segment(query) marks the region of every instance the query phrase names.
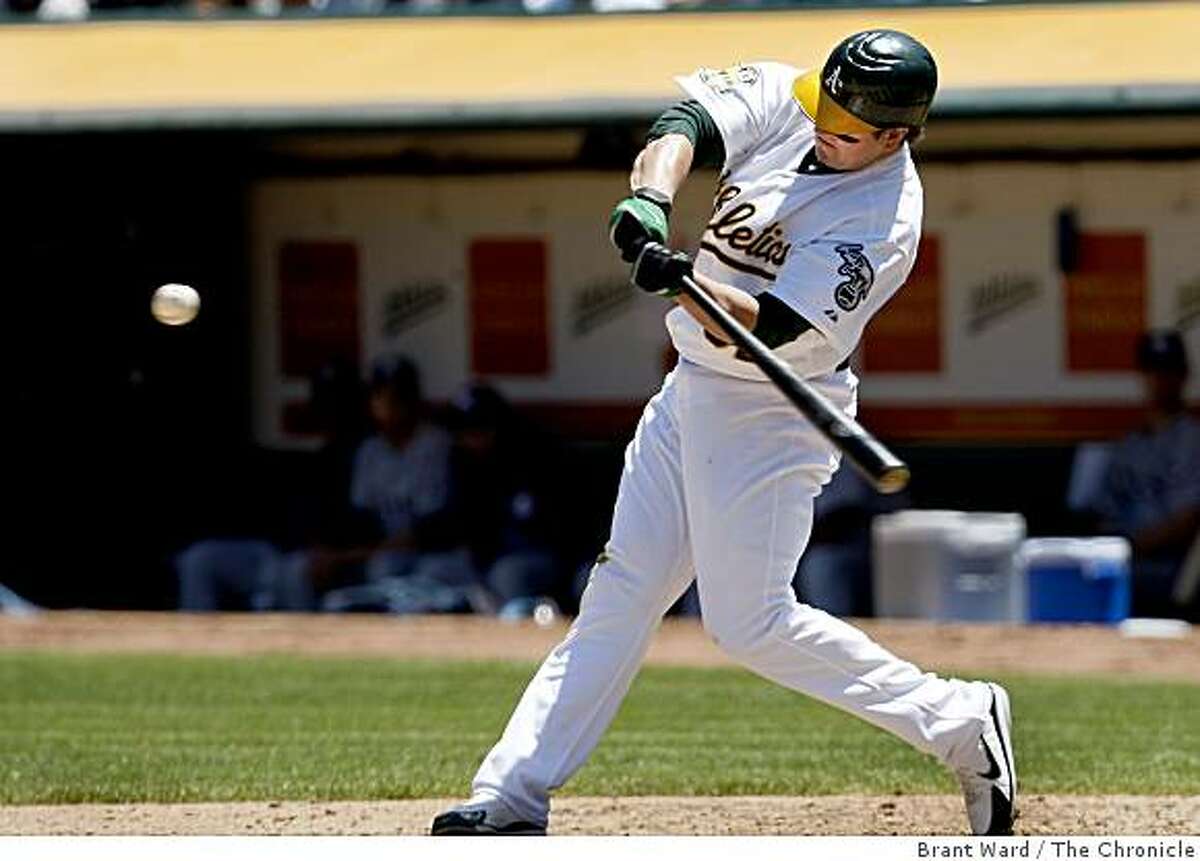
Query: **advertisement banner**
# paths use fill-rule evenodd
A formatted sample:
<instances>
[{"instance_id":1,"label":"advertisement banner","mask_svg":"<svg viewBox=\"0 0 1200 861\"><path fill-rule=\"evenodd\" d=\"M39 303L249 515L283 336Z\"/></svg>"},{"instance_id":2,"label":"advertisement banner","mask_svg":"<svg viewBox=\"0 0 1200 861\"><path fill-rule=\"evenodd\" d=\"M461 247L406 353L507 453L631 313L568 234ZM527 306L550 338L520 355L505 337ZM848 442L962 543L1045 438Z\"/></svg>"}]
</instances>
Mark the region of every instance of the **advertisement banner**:
<instances>
[{"instance_id":1,"label":"advertisement banner","mask_svg":"<svg viewBox=\"0 0 1200 861\"><path fill-rule=\"evenodd\" d=\"M926 234L921 240L916 263L905 285L884 307L868 326L862 345L862 360L864 370L896 373L936 373L942 370L943 341L941 319L941 249L937 235Z\"/></svg>"},{"instance_id":2,"label":"advertisement banner","mask_svg":"<svg viewBox=\"0 0 1200 861\"><path fill-rule=\"evenodd\" d=\"M1113 371L1133 369L1137 338L1146 330L1146 253L1144 236L1140 234L1085 234L1078 236L1078 264L1075 271L1065 274L1063 279L1066 308L1066 343L1067 367L1072 372Z\"/></svg>"},{"instance_id":3,"label":"advertisement banner","mask_svg":"<svg viewBox=\"0 0 1200 861\"><path fill-rule=\"evenodd\" d=\"M547 249L543 239L475 239L469 246L469 307L471 338L471 370L477 374L545 375L550 369L550 352L548 318Z\"/></svg>"}]
</instances>

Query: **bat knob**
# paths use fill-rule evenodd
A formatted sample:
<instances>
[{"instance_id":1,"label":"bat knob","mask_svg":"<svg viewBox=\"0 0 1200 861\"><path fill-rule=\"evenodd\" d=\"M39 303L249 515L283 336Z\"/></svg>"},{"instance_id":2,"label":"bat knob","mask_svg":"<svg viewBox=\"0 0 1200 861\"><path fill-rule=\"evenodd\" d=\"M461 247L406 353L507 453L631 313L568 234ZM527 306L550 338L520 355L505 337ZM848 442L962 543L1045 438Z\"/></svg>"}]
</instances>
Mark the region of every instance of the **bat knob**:
<instances>
[{"instance_id":1,"label":"bat knob","mask_svg":"<svg viewBox=\"0 0 1200 861\"><path fill-rule=\"evenodd\" d=\"M876 489L883 494L892 494L902 491L908 484L911 477L910 471L906 465L901 464L889 467L880 473L875 482Z\"/></svg>"}]
</instances>

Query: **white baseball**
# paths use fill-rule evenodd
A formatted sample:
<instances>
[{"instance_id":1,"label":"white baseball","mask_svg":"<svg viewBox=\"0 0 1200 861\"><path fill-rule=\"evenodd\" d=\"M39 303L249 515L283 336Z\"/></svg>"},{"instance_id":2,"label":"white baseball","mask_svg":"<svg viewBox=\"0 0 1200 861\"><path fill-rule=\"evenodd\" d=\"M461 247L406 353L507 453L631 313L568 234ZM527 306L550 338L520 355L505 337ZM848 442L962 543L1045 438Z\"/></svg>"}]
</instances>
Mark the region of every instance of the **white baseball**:
<instances>
[{"instance_id":1,"label":"white baseball","mask_svg":"<svg viewBox=\"0 0 1200 861\"><path fill-rule=\"evenodd\" d=\"M151 300L151 312L155 319L166 325L177 326L184 325L190 322L197 316L200 306L200 297L196 290L189 286L175 283L169 283L156 288Z\"/></svg>"}]
</instances>

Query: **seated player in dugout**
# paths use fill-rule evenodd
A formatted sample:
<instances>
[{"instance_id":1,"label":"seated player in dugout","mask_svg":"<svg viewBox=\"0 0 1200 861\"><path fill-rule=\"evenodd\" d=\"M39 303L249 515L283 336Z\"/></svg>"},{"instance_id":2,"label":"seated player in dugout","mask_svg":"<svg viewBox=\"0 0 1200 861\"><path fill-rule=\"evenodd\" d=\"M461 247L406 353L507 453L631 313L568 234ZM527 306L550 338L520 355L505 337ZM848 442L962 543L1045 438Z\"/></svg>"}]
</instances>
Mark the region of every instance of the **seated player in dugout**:
<instances>
[{"instance_id":1,"label":"seated player in dugout","mask_svg":"<svg viewBox=\"0 0 1200 861\"><path fill-rule=\"evenodd\" d=\"M962 786L971 831L1011 834L1016 791L1009 696L999 685L937 677L897 657L847 623L797 601L790 582L811 530L813 502L839 465L839 453L689 299L678 294L682 277L690 276L842 411L855 412L857 379L847 363L870 317L901 287L913 265L921 227L922 189L907 144L923 130L938 79L930 51L908 34L875 29L840 42L822 68L805 73L782 63L759 63L679 78L688 98L660 117L631 170L631 193L611 215L611 238L641 290L674 299L665 321L680 359L646 407L627 452L609 540L592 573L573 629L541 666L475 777L471 800L436 817L433 834L541 834L547 829L551 793L581 767L616 713L663 613L695 580L705 630L728 655L771 681L832 704L891 733L953 769ZM665 247L673 199L695 162L708 159L722 165L713 211L695 260Z\"/></svg>"},{"instance_id":2,"label":"seated player in dugout","mask_svg":"<svg viewBox=\"0 0 1200 861\"><path fill-rule=\"evenodd\" d=\"M318 467L309 505L290 505L288 511L295 534L283 547L262 539L205 539L190 546L177 557L181 610L207 611L225 608L230 597L251 609L288 611L385 609L381 590L365 588L401 577L432 590L467 590L476 580L466 547L461 546L451 521L450 436L425 418L418 367L404 355L380 356L372 365L367 393L374 432L367 435L359 417L361 389L357 379L352 391L331 392L314 378L315 406L346 409L342 426L328 425L329 436ZM289 501L296 503L300 491L292 488Z\"/></svg>"},{"instance_id":3,"label":"seated player in dugout","mask_svg":"<svg viewBox=\"0 0 1200 861\"><path fill-rule=\"evenodd\" d=\"M1144 388L1144 412L1140 426L1106 449L1107 460L1094 495L1083 503L1096 533L1125 535L1131 542L1133 551L1132 610L1134 616L1200 618L1200 422L1186 408L1184 393L1190 369L1184 340L1178 331L1161 330L1144 333L1138 340L1135 360Z\"/></svg>"}]
</instances>

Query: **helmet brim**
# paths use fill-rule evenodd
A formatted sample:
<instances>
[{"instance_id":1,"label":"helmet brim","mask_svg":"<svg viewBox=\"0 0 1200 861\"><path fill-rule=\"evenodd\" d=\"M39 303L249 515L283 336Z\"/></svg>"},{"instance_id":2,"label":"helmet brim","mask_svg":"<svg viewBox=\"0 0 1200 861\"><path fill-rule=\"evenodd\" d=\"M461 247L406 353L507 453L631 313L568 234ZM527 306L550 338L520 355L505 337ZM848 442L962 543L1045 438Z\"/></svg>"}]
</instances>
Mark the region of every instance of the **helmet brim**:
<instances>
[{"instance_id":1,"label":"helmet brim","mask_svg":"<svg viewBox=\"0 0 1200 861\"><path fill-rule=\"evenodd\" d=\"M793 86L793 93L804 112L819 130L835 134L864 134L876 132L878 128L869 124L842 108L823 88L820 69L813 69L797 78Z\"/></svg>"}]
</instances>

